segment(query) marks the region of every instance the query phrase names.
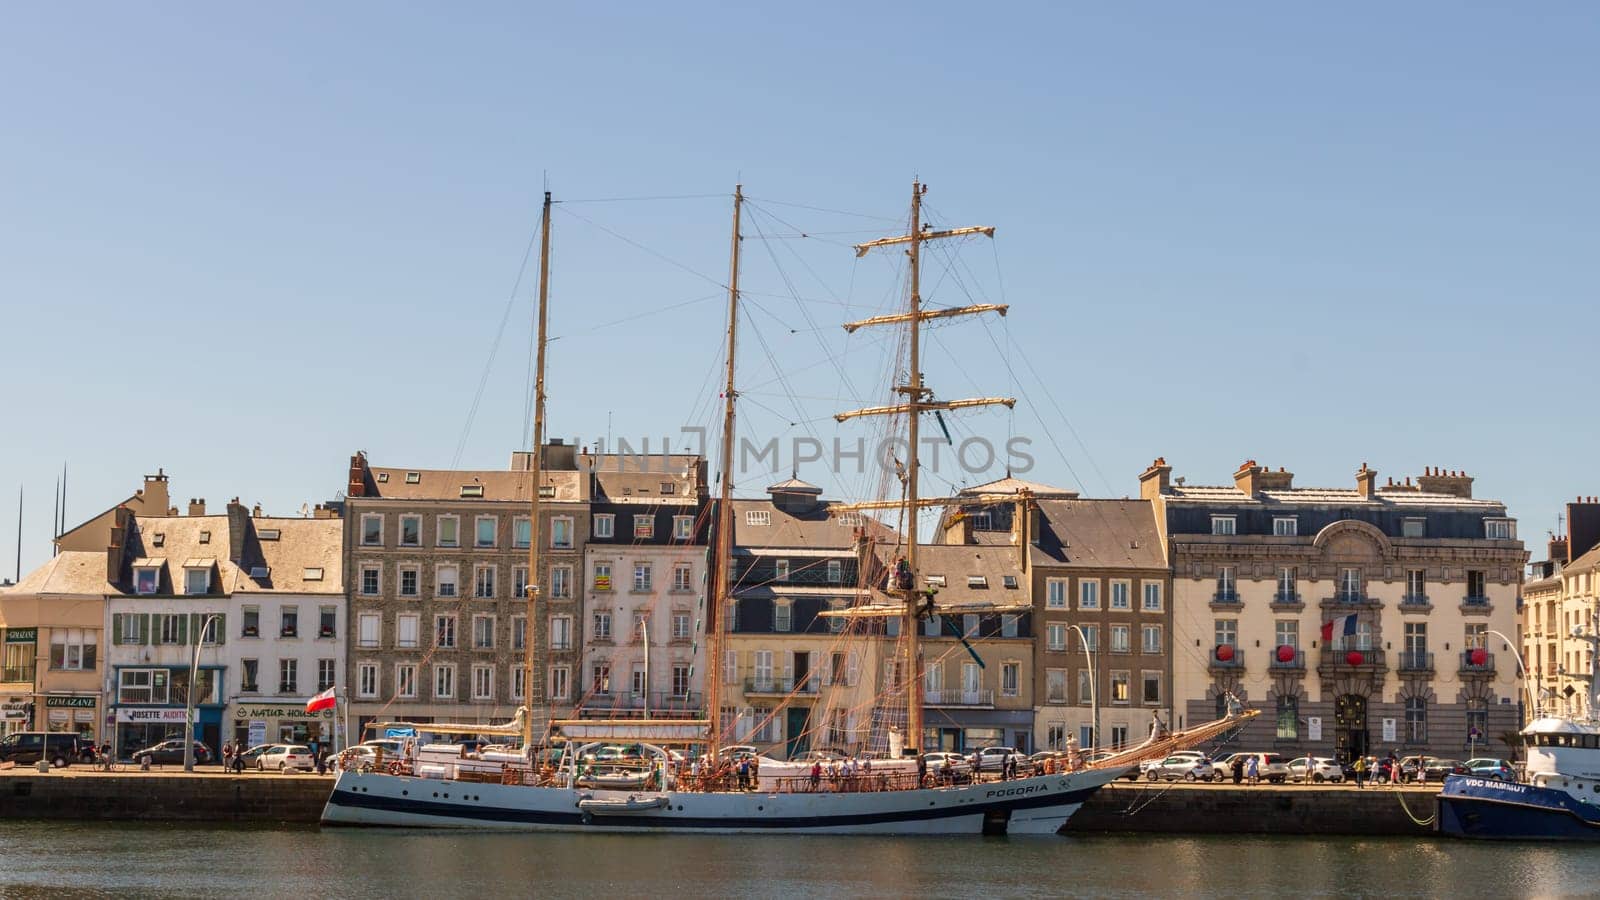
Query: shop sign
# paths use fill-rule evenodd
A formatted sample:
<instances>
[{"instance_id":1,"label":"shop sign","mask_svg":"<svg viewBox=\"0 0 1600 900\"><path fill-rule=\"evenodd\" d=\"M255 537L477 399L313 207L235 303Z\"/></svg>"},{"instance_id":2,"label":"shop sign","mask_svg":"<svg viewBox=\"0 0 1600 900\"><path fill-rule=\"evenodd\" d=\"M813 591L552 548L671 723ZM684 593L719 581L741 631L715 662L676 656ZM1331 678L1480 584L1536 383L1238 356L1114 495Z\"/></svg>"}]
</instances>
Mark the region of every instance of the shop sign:
<instances>
[{"instance_id":1,"label":"shop sign","mask_svg":"<svg viewBox=\"0 0 1600 900\"><path fill-rule=\"evenodd\" d=\"M184 723L186 719L186 710L182 708L118 708L117 713L117 721L124 723Z\"/></svg>"},{"instance_id":2,"label":"shop sign","mask_svg":"<svg viewBox=\"0 0 1600 900\"><path fill-rule=\"evenodd\" d=\"M0 721L23 721L27 719L27 710L19 708L10 708L9 706L0 710Z\"/></svg>"},{"instance_id":3,"label":"shop sign","mask_svg":"<svg viewBox=\"0 0 1600 900\"><path fill-rule=\"evenodd\" d=\"M266 743L266 722L262 720L250 720L248 728L248 742L251 747Z\"/></svg>"},{"instance_id":4,"label":"shop sign","mask_svg":"<svg viewBox=\"0 0 1600 900\"><path fill-rule=\"evenodd\" d=\"M333 718L333 710L323 710L316 712L306 712L303 707L295 706L240 706L236 710L234 719L287 719L316 720L322 718Z\"/></svg>"},{"instance_id":5,"label":"shop sign","mask_svg":"<svg viewBox=\"0 0 1600 900\"><path fill-rule=\"evenodd\" d=\"M37 642L38 630L36 626L31 628L11 628L6 631L5 644L33 644Z\"/></svg>"},{"instance_id":6,"label":"shop sign","mask_svg":"<svg viewBox=\"0 0 1600 900\"><path fill-rule=\"evenodd\" d=\"M47 696L45 700L46 707L76 708L93 709L97 704L97 696Z\"/></svg>"},{"instance_id":7,"label":"shop sign","mask_svg":"<svg viewBox=\"0 0 1600 900\"><path fill-rule=\"evenodd\" d=\"M48 716L50 723L65 723L70 721L70 711L63 709L49 710Z\"/></svg>"}]
</instances>

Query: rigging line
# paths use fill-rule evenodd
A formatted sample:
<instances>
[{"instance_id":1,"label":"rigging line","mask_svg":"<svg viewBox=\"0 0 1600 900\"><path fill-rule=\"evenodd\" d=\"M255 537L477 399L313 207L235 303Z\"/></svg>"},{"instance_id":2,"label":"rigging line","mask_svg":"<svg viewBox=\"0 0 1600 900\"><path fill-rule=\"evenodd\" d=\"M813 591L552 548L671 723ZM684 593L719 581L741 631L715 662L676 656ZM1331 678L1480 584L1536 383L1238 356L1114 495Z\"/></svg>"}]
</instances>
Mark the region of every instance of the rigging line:
<instances>
[{"instance_id":1,"label":"rigging line","mask_svg":"<svg viewBox=\"0 0 1600 900\"><path fill-rule=\"evenodd\" d=\"M760 202L840 215L850 216L878 221L894 223L903 221L903 217L888 217L791 202L776 200L769 198L759 198ZM745 199L747 203L757 199L747 195Z\"/></svg>"},{"instance_id":2,"label":"rigging line","mask_svg":"<svg viewBox=\"0 0 1600 900\"><path fill-rule=\"evenodd\" d=\"M722 281L692 268L617 232L588 218L570 210L560 210L566 215L571 216L603 232L665 262L679 269L702 279L724 290L728 290L728 285Z\"/></svg>"},{"instance_id":3,"label":"rigging line","mask_svg":"<svg viewBox=\"0 0 1600 900\"><path fill-rule=\"evenodd\" d=\"M727 199L728 195L724 193L664 195L629 196L596 198L565 199L553 202L557 205L565 205L591 203L603 203L645 201L660 201L702 199Z\"/></svg>"},{"instance_id":4,"label":"rigging line","mask_svg":"<svg viewBox=\"0 0 1600 900\"><path fill-rule=\"evenodd\" d=\"M725 293L719 292L692 298L641 312L596 325L583 330L553 336L548 339L552 341L564 338L572 338L587 335L599 330L657 315L692 305L723 297Z\"/></svg>"},{"instance_id":5,"label":"rigging line","mask_svg":"<svg viewBox=\"0 0 1600 900\"><path fill-rule=\"evenodd\" d=\"M1115 496L1115 491L1084 443L1081 437L1056 400L1048 385L1037 372L1028 356L1018 347L1018 355L1045 393L1046 398L1067 427L1074 440L1100 479L1108 496Z\"/></svg>"},{"instance_id":6,"label":"rigging line","mask_svg":"<svg viewBox=\"0 0 1600 900\"><path fill-rule=\"evenodd\" d=\"M520 264L493 340L471 404L449 468L456 469L465 451L476 416L481 404L498 350L503 339L508 322L535 246L539 238L543 222L535 226Z\"/></svg>"}]
</instances>

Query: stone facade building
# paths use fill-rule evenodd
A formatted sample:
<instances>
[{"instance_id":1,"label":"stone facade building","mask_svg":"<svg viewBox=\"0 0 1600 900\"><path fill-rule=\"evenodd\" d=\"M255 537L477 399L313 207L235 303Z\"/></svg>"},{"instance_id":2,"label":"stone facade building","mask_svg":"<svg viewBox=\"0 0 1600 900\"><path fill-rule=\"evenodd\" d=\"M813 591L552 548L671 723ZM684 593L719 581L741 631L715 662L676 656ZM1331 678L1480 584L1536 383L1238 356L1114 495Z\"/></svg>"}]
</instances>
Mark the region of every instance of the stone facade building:
<instances>
[{"instance_id":1,"label":"stone facade building","mask_svg":"<svg viewBox=\"0 0 1600 900\"><path fill-rule=\"evenodd\" d=\"M1378 484L1378 473L1363 464L1353 489L1295 488L1292 474L1246 462L1228 486L1206 487L1173 483L1170 466L1159 459L1140 476L1142 497L1154 503L1173 572L1173 693L1179 726L1216 719L1231 692L1263 714L1245 727L1239 746L1272 748L1288 754L1423 753L1448 756L1509 753L1501 737L1518 729L1520 685L1513 653L1524 550L1503 503L1473 497L1471 476L1431 469L1413 482Z\"/></svg>"},{"instance_id":2,"label":"stone facade building","mask_svg":"<svg viewBox=\"0 0 1600 900\"><path fill-rule=\"evenodd\" d=\"M1586 707L1593 660L1593 646L1572 636L1575 628L1591 634L1600 629L1600 532L1600 501L1581 497L1565 506L1566 533L1551 538L1546 559L1533 564L1529 579L1523 587L1522 643L1531 705L1547 714L1581 715L1594 713Z\"/></svg>"}]
</instances>

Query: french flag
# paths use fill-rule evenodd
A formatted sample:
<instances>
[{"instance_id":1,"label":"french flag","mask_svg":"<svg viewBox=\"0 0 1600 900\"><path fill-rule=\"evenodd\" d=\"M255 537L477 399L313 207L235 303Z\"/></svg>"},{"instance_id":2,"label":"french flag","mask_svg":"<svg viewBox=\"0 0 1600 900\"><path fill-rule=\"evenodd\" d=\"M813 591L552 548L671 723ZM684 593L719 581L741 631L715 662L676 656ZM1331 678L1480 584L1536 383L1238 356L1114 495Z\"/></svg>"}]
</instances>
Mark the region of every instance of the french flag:
<instances>
[{"instance_id":1,"label":"french flag","mask_svg":"<svg viewBox=\"0 0 1600 900\"><path fill-rule=\"evenodd\" d=\"M1357 614L1352 613L1335 618L1324 624L1321 629L1321 635L1324 642L1332 641L1336 634L1347 636L1356 635L1357 627Z\"/></svg>"}]
</instances>

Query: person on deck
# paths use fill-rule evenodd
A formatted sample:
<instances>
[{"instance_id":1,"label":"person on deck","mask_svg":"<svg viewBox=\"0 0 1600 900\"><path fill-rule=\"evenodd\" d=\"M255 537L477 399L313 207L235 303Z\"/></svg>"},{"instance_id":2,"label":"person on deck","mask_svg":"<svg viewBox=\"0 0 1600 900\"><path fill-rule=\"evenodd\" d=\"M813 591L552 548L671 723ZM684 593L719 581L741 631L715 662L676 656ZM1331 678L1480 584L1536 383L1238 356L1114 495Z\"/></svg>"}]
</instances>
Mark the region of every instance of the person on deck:
<instances>
[{"instance_id":1,"label":"person on deck","mask_svg":"<svg viewBox=\"0 0 1600 900\"><path fill-rule=\"evenodd\" d=\"M810 784L811 790L815 791L819 788L822 772L822 768L820 760L813 762L810 775Z\"/></svg>"}]
</instances>

